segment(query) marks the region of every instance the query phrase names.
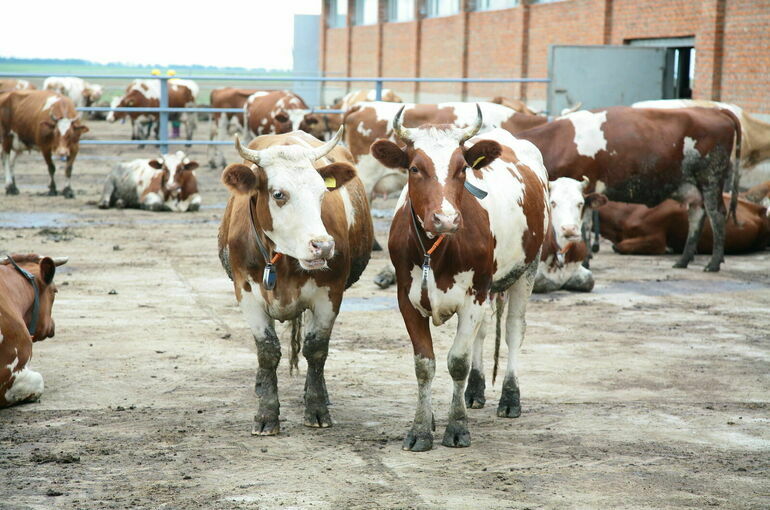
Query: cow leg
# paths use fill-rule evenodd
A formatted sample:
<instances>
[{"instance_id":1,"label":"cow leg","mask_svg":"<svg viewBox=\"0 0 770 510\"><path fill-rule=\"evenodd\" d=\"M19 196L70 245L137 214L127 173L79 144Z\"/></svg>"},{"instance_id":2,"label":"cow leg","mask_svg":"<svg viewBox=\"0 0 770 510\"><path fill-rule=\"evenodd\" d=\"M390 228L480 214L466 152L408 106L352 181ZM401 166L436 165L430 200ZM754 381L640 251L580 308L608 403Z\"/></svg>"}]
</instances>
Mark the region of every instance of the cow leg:
<instances>
[{"instance_id":1,"label":"cow leg","mask_svg":"<svg viewBox=\"0 0 770 510\"><path fill-rule=\"evenodd\" d=\"M259 407L254 419L252 435L277 435L280 431L279 413L280 409L278 394L276 370L281 357L281 345L275 332L273 320L267 315L261 298L251 292L244 291L240 304L241 308L253 334L257 348L258 366L256 377L255 391L259 401Z\"/></svg>"},{"instance_id":2,"label":"cow leg","mask_svg":"<svg viewBox=\"0 0 770 510\"><path fill-rule=\"evenodd\" d=\"M406 290L400 289L398 295L400 310L412 343L414 352L415 373L418 385L418 401L414 420L411 428L405 436L402 449L417 452L430 450L433 445L433 431L435 427L432 410L431 391L432 383L435 373L435 358L428 319L420 315L410 302Z\"/></svg>"},{"instance_id":3,"label":"cow leg","mask_svg":"<svg viewBox=\"0 0 770 510\"><path fill-rule=\"evenodd\" d=\"M658 255L666 254L666 244L665 235L662 233L653 235L626 239L617 243L613 244L613 251L620 254Z\"/></svg>"},{"instance_id":4,"label":"cow leg","mask_svg":"<svg viewBox=\"0 0 770 510\"><path fill-rule=\"evenodd\" d=\"M7 389L3 387L6 406L37 401L44 391L44 382L41 374L26 367L12 374L11 379L11 384Z\"/></svg>"},{"instance_id":5,"label":"cow leg","mask_svg":"<svg viewBox=\"0 0 770 510\"><path fill-rule=\"evenodd\" d=\"M485 404L485 380L483 368L483 347L488 321L487 313L483 314L481 323L473 343L472 360L472 367L469 376L467 386L465 392L465 401L466 407L476 409L483 408Z\"/></svg>"},{"instance_id":6,"label":"cow leg","mask_svg":"<svg viewBox=\"0 0 770 510\"><path fill-rule=\"evenodd\" d=\"M688 234L685 246L683 252L678 261L674 264L673 268L687 268L688 264L693 260L697 246L703 227L705 219L705 213L703 207L699 204L697 205L691 205L688 211Z\"/></svg>"},{"instance_id":7,"label":"cow leg","mask_svg":"<svg viewBox=\"0 0 770 510\"><path fill-rule=\"evenodd\" d=\"M464 393L466 383L470 370L472 348L484 320L484 307L480 305L474 305L470 299L458 314L458 329L452 347L449 352L447 362L449 373L453 380L453 393L448 422L442 442L443 446L454 447L465 447L470 446L471 441L467 423L467 417Z\"/></svg>"},{"instance_id":8,"label":"cow leg","mask_svg":"<svg viewBox=\"0 0 770 510\"><path fill-rule=\"evenodd\" d=\"M71 187L71 177L73 168L74 160L74 154L68 161L65 170L65 186L62 193L65 198L74 198L74 193Z\"/></svg>"},{"instance_id":9,"label":"cow leg","mask_svg":"<svg viewBox=\"0 0 770 510\"><path fill-rule=\"evenodd\" d=\"M711 272L718 272L720 269L720 265L724 260L724 250L726 230L726 218L727 212L721 195L721 191L715 187L704 191L704 206L712 227L713 235L712 256L708 264L705 266L704 271Z\"/></svg>"},{"instance_id":10,"label":"cow leg","mask_svg":"<svg viewBox=\"0 0 770 510\"><path fill-rule=\"evenodd\" d=\"M307 326L308 331L305 337L302 352L308 366L307 371L304 397L305 405L304 426L326 428L332 426L332 421L327 407L328 399L324 374L325 363L328 355L328 344L333 325L336 318L335 308L330 300L322 300L315 304L312 314L308 314L312 319Z\"/></svg>"},{"instance_id":11,"label":"cow leg","mask_svg":"<svg viewBox=\"0 0 770 510\"><path fill-rule=\"evenodd\" d=\"M5 172L5 191L7 195L19 195L19 190L16 185L15 180L15 162L18 152L10 149L7 152L4 147L2 154L2 161Z\"/></svg>"},{"instance_id":12,"label":"cow leg","mask_svg":"<svg viewBox=\"0 0 770 510\"><path fill-rule=\"evenodd\" d=\"M51 153L49 152L43 152L43 156L47 166L50 179L48 196L55 196L58 194L54 175L55 175L56 167L52 160Z\"/></svg>"},{"instance_id":13,"label":"cow leg","mask_svg":"<svg viewBox=\"0 0 770 510\"><path fill-rule=\"evenodd\" d=\"M108 209L113 201L113 195L116 191L116 177L110 174L105 181L100 202L99 201L98 207L101 209Z\"/></svg>"},{"instance_id":14,"label":"cow leg","mask_svg":"<svg viewBox=\"0 0 770 510\"><path fill-rule=\"evenodd\" d=\"M595 282L591 271L579 265L578 268L575 272L565 283L563 287L566 290L582 292L589 292L593 290Z\"/></svg>"},{"instance_id":15,"label":"cow leg","mask_svg":"<svg viewBox=\"0 0 770 510\"><path fill-rule=\"evenodd\" d=\"M498 417L516 418L521 415L520 392L518 378L518 360L521 346L523 342L526 325L525 315L527 302L531 294L537 270L539 255L522 276L508 290L508 305L506 324L506 341L508 348L508 356L506 372L497 412Z\"/></svg>"},{"instance_id":16,"label":"cow leg","mask_svg":"<svg viewBox=\"0 0 770 510\"><path fill-rule=\"evenodd\" d=\"M591 247L591 251L594 253L598 253L600 249L600 226L599 213L597 209L592 209L592 226L594 234L594 238Z\"/></svg>"}]
</instances>

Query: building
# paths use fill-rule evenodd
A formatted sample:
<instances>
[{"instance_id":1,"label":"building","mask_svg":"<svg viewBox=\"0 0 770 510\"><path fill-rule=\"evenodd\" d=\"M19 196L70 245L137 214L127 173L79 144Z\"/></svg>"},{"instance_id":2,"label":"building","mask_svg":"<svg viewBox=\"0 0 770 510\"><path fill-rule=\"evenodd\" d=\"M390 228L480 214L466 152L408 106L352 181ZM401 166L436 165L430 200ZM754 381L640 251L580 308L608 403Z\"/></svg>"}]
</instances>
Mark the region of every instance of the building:
<instances>
[{"instance_id":1,"label":"building","mask_svg":"<svg viewBox=\"0 0 770 510\"><path fill-rule=\"evenodd\" d=\"M668 48L670 71L676 76L675 96L720 100L738 104L752 112L770 114L770 0L324 0L320 31L321 73L327 76L443 77L502 78L519 77L548 78L548 55L550 45L648 45ZM440 100L478 99L501 95L523 99L537 108L545 108L547 84L422 84L400 83L391 85L403 98L425 102ZM344 92L345 88L326 86L325 100ZM353 83L352 88L372 86L365 83Z\"/></svg>"}]
</instances>

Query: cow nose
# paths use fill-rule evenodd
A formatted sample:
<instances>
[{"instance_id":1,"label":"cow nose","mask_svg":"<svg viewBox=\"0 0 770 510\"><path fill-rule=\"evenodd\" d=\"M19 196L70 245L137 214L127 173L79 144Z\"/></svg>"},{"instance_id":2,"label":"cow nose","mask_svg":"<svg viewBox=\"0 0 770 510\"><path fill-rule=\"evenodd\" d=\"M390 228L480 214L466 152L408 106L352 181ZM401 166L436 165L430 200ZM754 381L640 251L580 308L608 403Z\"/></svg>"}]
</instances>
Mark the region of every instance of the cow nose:
<instances>
[{"instance_id":1,"label":"cow nose","mask_svg":"<svg viewBox=\"0 0 770 510\"><path fill-rule=\"evenodd\" d=\"M579 236L579 229L577 225L565 225L561 226L561 230L564 237L569 238L573 238Z\"/></svg>"},{"instance_id":2,"label":"cow nose","mask_svg":"<svg viewBox=\"0 0 770 510\"><path fill-rule=\"evenodd\" d=\"M333 240L325 241L314 240L310 242L311 248L311 252L317 257L326 259L330 258L333 254L335 244Z\"/></svg>"},{"instance_id":3,"label":"cow nose","mask_svg":"<svg viewBox=\"0 0 770 510\"><path fill-rule=\"evenodd\" d=\"M437 233L453 233L459 228L459 214L456 213L451 215L447 215L436 213L433 218L433 222L434 228Z\"/></svg>"}]
</instances>

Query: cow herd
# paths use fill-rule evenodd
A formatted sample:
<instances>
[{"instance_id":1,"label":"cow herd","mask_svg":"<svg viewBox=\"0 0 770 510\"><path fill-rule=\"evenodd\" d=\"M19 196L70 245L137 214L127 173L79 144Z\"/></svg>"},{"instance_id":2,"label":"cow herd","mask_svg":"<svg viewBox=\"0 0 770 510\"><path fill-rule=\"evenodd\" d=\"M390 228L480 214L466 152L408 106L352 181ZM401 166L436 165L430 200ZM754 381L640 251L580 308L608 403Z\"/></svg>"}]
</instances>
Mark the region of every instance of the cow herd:
<instances>
[{"instance_id":1,"label":"cow herd","mask_svg":"<svg viewBox=\"0 0 770 510\"><path fill-rule=\"evenodd\" d=\"M596 281L588 266L587 230L601 231L619 253L682 253L674 267L686 268L696 252L712 254L705 271L719 271L725 254L764 249L770 240L770 186L763 185L739 196L740 166L750 167L770 156L770 127L734 106L715 102L654 102L626 107L569 111L556 118L536 114L519 103L500 98L486 103L405 104L393 91L384 91L388 101L373 101L373 91L352 92L333 105L345 114L316 114L293 92L226 88L211 92L212 107L239 108L243 112L212 115L210 139L234 138L241 161L227 165L223 154L212 148L207 157L212 168L224 167L221 180L231 193L219 228L219 258L257 344L256 391L260 402L251 433L271 436L281 432L277 369L282 353L274 321L292 323L290 368L297 368L300 352L308 364L304 392L304 424L311 427L331 427L324 371L330 340L345 290L357 281L368 264L375 241L369 202L377 196L399 193L387 244L392 267L377 279L381 287L395 282L399 310L412 343L418 390L415 417L402 445L407 451L431 450L435 423L430 391L436 368L431 328L457 316L456 333L446 361L454 392L441 444L452 447L470 446L467 410L486 404L482 351L490 316L495 322L493 381L497 375L503 330L508 353L497 416L514 419L522 413L517 363L526 328L526 308L531 292L591 291ZM54 267L64 262L29 254L0 261L0 289L17 289L0 294L0 406L33 400L42 392L42 377L26 368L33 342L53 335ZM0 121L7 194L17 194L12 165L19 151L38 147L49 167L51 194L55 194L53 155L67 162L65 197L72 194L69 180L80 134L87 131L74 110L75 101L62 92L21 90L6 84L0 95ZM199 164L181 152L119 164L107 177L98 207L137 207L152 210L197 211L202 203L194 171ZM157 80L136 80L115 105L133 107L158 105ZM157 128L157 117L140 112L131 117L135 139L147 139ZM180 106L194 103L198 86L185 80L170 81ZM179 116L190 140L194 116ZM95 90L89 83L77 90Z\"/></svg>"}]
</instances>

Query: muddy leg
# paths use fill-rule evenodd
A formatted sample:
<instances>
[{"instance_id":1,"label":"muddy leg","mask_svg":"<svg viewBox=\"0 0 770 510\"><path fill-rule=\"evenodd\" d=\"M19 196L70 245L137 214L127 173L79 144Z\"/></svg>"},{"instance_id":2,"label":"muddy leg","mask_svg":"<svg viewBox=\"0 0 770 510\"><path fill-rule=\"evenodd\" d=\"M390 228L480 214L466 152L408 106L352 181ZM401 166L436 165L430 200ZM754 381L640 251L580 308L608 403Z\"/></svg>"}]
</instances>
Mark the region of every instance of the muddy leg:
<instances>
[{"instance_id":1,"label":"muddy leg","mask_svg":"<svg viewBox=\"0 0 770 510\"><path fill-rule=\"evenodd\" d=\"M531 294L537 268L537 260L531 265L518 281L511 286L508 292L508 305L506 327L506 341L508 348L508 358L505 378L503 384L502 392L497 411L497 417L518 418L521 413L520 394L518 378L518 361L526 327L525 315L527 302Z\"/></svg>"},{"instance_id":2,"label":"muddy leg","mask_svg":"<svg viewBox=\"0 0 770 510\"><path fill-rule=\"evenodd\" d=\"M48 196L55 196L58 194L57 191L54 175L56 171L56 167L52 160L51 153L49 152L43 152L43 156L46 163L50 179Z\"/></svg>"},{"instance_id":3,"label":"muddy leg","mask_svg":"<svg viewBox=\"0 0 770 510\"><path fill-rule=\"evenodd\" d=\"M467 386L465 392L465 399L466 407L476 409L483 408L485 404L485 380L483 368L483 344L485 337L488 320L487 314L483 314L483 318L473 344L472 359L472 367L469 376Z\"/></svg>"},{"instance_id":4,"label":"muddy leg","mask_svg":"<svg viewBox=\"0 0 770 510\"><path fill-rule=\"evenodd\" d=\"M4 146L2 154L2 161L5 172L5 191L7 195L18 195L19 191L15 182L15 174L14 172L15 162L18 152L10 150L6 151Z\"/></svg>"},{"instance_id":5,"label":"muddy leg","mask_svg":"<svg viewBox=\"0 0 770 510\"><path fill-rule=\"evenodd\" d=\"M595 282L591 271L581 266L577 270L565 283L563 288L570 291L589 292L593 290Z\"/></svg>"},{"instance_id":6,"label":"muddy leg","mask_svg":"<svg viewBox=\"0 0 770 510\"><path fill-rule=\"evenodd\" d=\"M66 166L65 171L65 186L61 194L66 198L74 198L74 193L71 187L71 177L73 168L75 153L69 159Z\"/></svg>"},{"instance_id":7,"label":"muddy leg","mask_svg":"<svg viewBox=\"0 0 770 510\"><path fill-rule=\"evenodd\" d=\"M116 187L116 177L110 174L105 181L102 194L101 199L98 206L101 209L108 209L112 202L113 193L115 193Z\"/></svg>"},{"instance_id":8,"label":"muddy leg","mask_svg":"<svg viewBox=\"0 0 770 510\"><path fill-rule=\"evenodd\" d=\"M673 268L687 268L688 264L693 260L699 239L702 231L705 218L705 214L703 208L700 204L696 205L692 204L688 211L688 234L685 246L682 254L679 260L674 264Z\"/></svg>"},{"instance_id":9,"label":"muddy leg","mask_svg":"<svg viewBox=\"0 0 770 510\"><path fill-rule=\"evenodd\" d=\"M304 425L311 427L327 428L332 426L332 421L327 407L328 399L324 374L324 368L328 353L328 345L332 327L336 316L330 301L316 306L308 325L308 332L304 340L302 352L308 364L305 387L305 406Z\"/></svg>"},{"instance_id":10,"label":"muddy leg","mask_svg":"<svg viewBox=\"0 0 770 510\"><path fill-rule=\"evenodd\" d=\"M712 256L708 264L705 266L704 271L711 272L718 272L720 269L720 265L724 260L724 252L726 221L726 210L721 194L717 192L713 188L704 191L704 203L707 214L711 223L713 234L713 239Z\"/></svg>"}]
</instances>

